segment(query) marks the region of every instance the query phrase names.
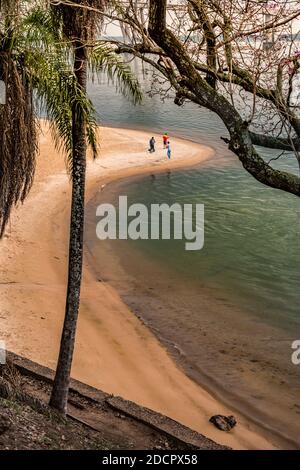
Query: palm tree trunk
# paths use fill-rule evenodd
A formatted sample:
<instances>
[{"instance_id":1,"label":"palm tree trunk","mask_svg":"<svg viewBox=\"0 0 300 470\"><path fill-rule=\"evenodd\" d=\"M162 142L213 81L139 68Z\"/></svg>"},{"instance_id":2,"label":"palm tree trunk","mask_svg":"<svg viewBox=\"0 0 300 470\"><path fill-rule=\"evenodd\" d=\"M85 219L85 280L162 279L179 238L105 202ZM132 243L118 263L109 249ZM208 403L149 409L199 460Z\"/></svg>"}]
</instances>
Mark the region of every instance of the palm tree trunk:
<instances>
[{"instance_id":1,"label":"palm tree trunk","mask_svg":"<svg viewBox=\"0 0 300 470\"><path fill-rule=\"evenodd\" d=\"M65 316L61 340L60 349L56 372L50 402L50 406L66 414L72 361L75 339L77 321L79 309L82 272L83 252L84 213L85 193L86 153L87 148L86 139L86 123L78 107L72 110L73 148L72 193L71 219L70 230L68 283ZM75 48L74 71L79 84L85 92L86 90L87 76L87 64L85 47L81 44L77 44Z\"/></svg>"}]
</instances>

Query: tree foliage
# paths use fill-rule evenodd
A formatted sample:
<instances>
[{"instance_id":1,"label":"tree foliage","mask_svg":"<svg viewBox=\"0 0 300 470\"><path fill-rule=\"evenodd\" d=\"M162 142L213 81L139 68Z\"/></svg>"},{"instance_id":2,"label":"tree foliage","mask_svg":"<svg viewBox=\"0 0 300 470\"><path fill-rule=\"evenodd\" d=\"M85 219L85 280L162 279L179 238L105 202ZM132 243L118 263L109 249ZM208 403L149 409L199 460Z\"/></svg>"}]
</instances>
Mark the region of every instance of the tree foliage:
<instances>
[{"instance_id":1,"label":"tree foliage","mask_svg":"<svg viewBox=\"0 0 300 470\"><path fill-rule=\"evenodd\" d=\"M57 148L64 151L70 172L72 172L72 109L74 105L83 117L86 124L86 136L94 156L97 157L97 140L96 135L97 115L91 102L83 91L78 85L72 65L73 59L73 42L77 36L78 21L86 21L90 15L91 19L84 29L81 39L87 46L88 61L91 67L91 74L107 72L109 78L115 81L119 90L136 101L141 99L141 92L137 81L130 69L111 48L97 43L94 38L96 31L92 16L83 9L78 10L76 22L71 16L65 17L64 10L61 6L58 15L53 15L53 7L48 1L34 0L25 2L20 0L8 1L1 0L0 7L0 78L6 85L6 103L0 107L0 237L3 236L13 206L25 199L31 188L34 176L38 149L38 131L39 123L37 117L43 113L48 117ZM71 35L66 35L67 20L72 24L73 30ZM104 4L94 1L96 7Z\"/></svg>"}]
</instances>

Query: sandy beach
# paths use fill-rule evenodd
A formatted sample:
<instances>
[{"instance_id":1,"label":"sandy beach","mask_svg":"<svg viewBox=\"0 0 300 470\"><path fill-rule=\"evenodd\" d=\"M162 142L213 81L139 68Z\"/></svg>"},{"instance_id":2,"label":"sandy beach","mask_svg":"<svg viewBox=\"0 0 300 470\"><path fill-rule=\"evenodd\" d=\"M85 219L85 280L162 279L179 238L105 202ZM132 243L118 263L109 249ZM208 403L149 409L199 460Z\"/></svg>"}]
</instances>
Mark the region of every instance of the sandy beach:
<instances>
[{"instance_id":1,"label":"sandy beach","mask_svg":"<svg viewBox=\"0 0 300 470\"><path fill-rule=\"evenodd\" d=\"M163 413L206 435L217 442L239 449L271 449L275 446L244 418L226 407L186 376L155 337L129 309L109 283L100 282L85 258L81 305L72 376L77 379L110 393L121 396ZM8 349L46 366L55 367L59 345L64 312L67 270L68 236L70 198L70 182L65 169L64 158L56 152L46 123L42 123L42 130L36 179L30 195L24 204L15 210L5 236L0 245L0 338L5 340ZM213 151L206 147L179 139L172 139L173 154L171 161L167 160L160 136L155 136L158 144L157 152L150 155L147 151L149 136L146 132L123 129L100 128L100 158L95 161L89 160L87 175L87 201L112 181L130 176L150 172L158 172L195 165L213 157ZM207 421L214 414L234 414L238 420L238 426L230 433L223 433Z\"/></svg>"}]
</instances>

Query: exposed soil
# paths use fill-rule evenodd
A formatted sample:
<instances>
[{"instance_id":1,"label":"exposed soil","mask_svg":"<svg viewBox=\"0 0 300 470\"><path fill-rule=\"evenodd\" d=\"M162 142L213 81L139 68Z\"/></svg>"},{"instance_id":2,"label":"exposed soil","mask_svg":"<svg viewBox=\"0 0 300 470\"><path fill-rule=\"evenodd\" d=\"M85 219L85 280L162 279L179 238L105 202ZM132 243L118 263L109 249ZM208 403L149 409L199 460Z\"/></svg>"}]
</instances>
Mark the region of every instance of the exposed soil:
<instances>
[{"instance_id":1,"label":"exposed soil","mask_svg":"<svg viewBox=\"0 0 300 470\"><path fill-rule=\"evenodd\" d=\"M101 450L130 449L170 449L195 449L195 446L185 443L165 433L154 428L138 419L132 417L109 404L110 399L119 400L103 393L102 399L96 401L74 390L70 391L68 414L65 418L48 407L51 385L48 381L31 375L23 374L10 362L7 366L0 366L0 450L23 450L46 449L67 450L96 449ZM203 436L199 435L205 444L205 448L218 448L218 445ZM138 408L140 414L147 413L148 409ZM125 407L130 403L119 399L123 403ZM156 414L159 419L164 419L163 415ZM98 391L101 398L102 392ZM133 403L132 407L138 407Z\"/></svg>"}]
</instances>

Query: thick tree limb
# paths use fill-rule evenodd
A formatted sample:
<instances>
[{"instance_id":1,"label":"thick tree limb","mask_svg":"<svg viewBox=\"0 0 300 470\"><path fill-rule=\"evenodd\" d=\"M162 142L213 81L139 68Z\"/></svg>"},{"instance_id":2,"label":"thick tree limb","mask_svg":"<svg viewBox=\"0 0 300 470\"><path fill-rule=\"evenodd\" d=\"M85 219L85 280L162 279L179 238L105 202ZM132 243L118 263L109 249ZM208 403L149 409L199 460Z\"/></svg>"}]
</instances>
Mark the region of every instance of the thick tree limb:
<instances>
[{"instance_id":1,"label":"thick tree limb","mask_svg":"<svg viewBox=\"0 0 300 470\"><path fill-rule=\"evenodd\" d=\"M186 88L195 95L195 102L217 113L223 121L227 128L230 135L230 140L229 147L238 157L246 170L259 181L271 187L283 190L294 194L300 196L300 179L298 176L277 170L268 165L255 149L253 145L249 131L238 112L225 97L220 94L215 90L204 80L196 69L193 62L180 42L166 26L166 0L150 0L149 15L149 23L148 30L150 36L175 64L185 83Z\"/></svg>"},{"instance_id":2,"label":"thick tree limb","mask_svg":"<svg viewBox=\"0 0 300 470\"><path fill-rule=\"evenodd\" d=\"M278 137L268 136L264 134L260 134L250 131L249 133L253 144L258 146L281 150L289 151L293 151L295 150L300 151L300 138L290 139Z\"/></svg>"}]
</instances>

